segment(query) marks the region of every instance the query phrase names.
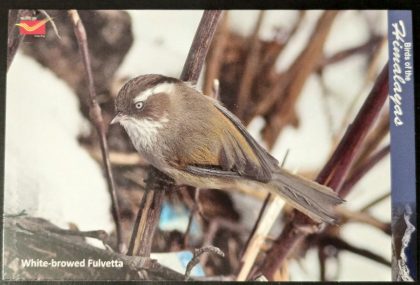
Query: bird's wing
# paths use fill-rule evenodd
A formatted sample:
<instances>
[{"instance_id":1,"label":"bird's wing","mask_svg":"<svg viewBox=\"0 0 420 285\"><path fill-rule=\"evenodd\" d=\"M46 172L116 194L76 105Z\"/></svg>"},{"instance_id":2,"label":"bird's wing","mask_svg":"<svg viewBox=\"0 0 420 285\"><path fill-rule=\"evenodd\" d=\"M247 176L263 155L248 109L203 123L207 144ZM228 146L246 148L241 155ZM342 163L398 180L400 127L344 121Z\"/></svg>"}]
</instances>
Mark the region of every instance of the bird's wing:
<instances>
[{"instance_id":1,"label":"bird's wing","mask_svg":"<svg viewBox=\"0 0 420 285\"><path fill-rule=\"evenodd\" d=\"M222 126L220 130L215 131L222 135L212 135L211 137L218 137L219 141L210 142L200 145L196 145L194 150L184 152L181 159L185 162L174 166L195 175L225 177L245 177L263 182L267 182L271 180L273 170L278 168L278 161L262 148L251 136L239 120L230 112L218 103L214 102L212 107L217 108L216 114L220 119L224 121L224 124L217 124ZM201 142L206 140L199 140Z\"/></svg>"},{"instance_id":2,"label":"bird's wing","mask_svg":"<svg viewBox=\"0 0 420 285\"><path fill-rule=\"evenodd\" d=\"M215 104L216 108L220 110L235 126L243 136L244 136L258 158L261 162L263 166L273 170L277 169L279 164L278 160L268 153L265 149L261 147L249 133L245 127L236 116L223 106L216 102Z\"/></svg>"}]
</instances>

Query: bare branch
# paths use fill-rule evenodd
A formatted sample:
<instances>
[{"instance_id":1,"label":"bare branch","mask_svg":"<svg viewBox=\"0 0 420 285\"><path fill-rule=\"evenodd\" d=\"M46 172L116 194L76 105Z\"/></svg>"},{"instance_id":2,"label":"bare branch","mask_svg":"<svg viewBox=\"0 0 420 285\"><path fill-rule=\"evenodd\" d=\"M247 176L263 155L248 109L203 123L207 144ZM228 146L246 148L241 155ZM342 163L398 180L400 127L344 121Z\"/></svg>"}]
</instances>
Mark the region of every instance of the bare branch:
<instances>
[{"instance_id":1,"label":"bare branch","mask_svg":"<svg viewBox=\"0 0 420 285\"><path fill-rule=\"evenodd\" d=\"M260 210L257 219L245 244L240 260L241 260L245 257L244 256L249 249L248 249L250 246L253 247L256 245L251 245L250 243L252 239L256 233L258 228L260 225L264 214L268 205L268 203L271 199L272 195L270 192L266 197ZM280 166L283 167L287 159L289 152L289 148L286 153Z\"/></svg>"},{"instance_id":2,"label":"bare branch","mask_svg":"<svg viewBox=\"0 0 420 285\"><path fill-rule=\"evenodd\" d=\"M391 196L391 191L389 191L378 197L366 205L361 209L360 210L361 212L365 212L367 211L374 206L383 201Z\"/></svg>"},{"instance_id":3,"label":"bare branch","mask_svg":"<svg viewBox=\"0 0 420 285\"><path fill-rule=\"evenodd\" d=\"M224 11L221 16L221 20L215 33L213 41L212 46L207 56L205 70L203 86L203 94L209 95L212 90L212 87L214 87L214 81L219 77L220 69L222 65L223 53L225 49L228 37L228 11Z\"/></svg>"},{"instance_id":4,"label":"bare branch","mask_svg":"<svg viewBox=\"0 0 420 285\"><path fill-rule=\"evenodd\" d=\"M348 58L348 57L359 54L368 53L369 53L373 51L378 48L376 47L387 37L376 35L371 35L373 36L364 43L358 46L349 48L338 52L323 60L319 63L319 68L321 69L328 65L336 63Z\"/></svg>"},{"instance_id":5,"label":"bare branch","mask_svg":"<svg viewBox=\"0 0 420 285\"><path fill-rule=\"evenodd\" d=\"M337 249L346 250L348 251L367 258L371 260L375 261L386 266L391 267L391 262L380 256L375 253L374 253L369 250L360 248L350 244L340 238L331 236L327 236L329 237L323 238L323 242L324 242L333 246L337 248Z\"/></svg>"},{"instance_id":6,"label":"bare branch","mask_svg":"<svg viewBox=\"0 0 420 285\"><path fill-rule=\"evenodd\" d=\"M341 197L346 197L349 192L355 184L363 178L365 174L369 172L370 168L371 169L388 154L389 154L390 150L390 145L387 145L367 159L366 161L357 168L353 170L351 174L345 181L342 186L338 189L338 193L339 193Z\"/></svg>"},{"instance_id":7,"label":"bare branch","mask_svg":"<svg viewBox=\"0 0 420 285\"><path fill-rule=\"evenodd\" d=\"M337 209L337 212L341 215L342 219L348 220L354 222L364 223L365 224L370 225L382 231L387 235L391 235L391 228L390 223L386 223L381 221L376 218L365 212L355 211L351 211L346 209L342 207L341 207Z\"/></svg>"},{"instance_id":8,"label":"bare branch","mask_svg":"<svg viewBox=\"0 0 420 285\"><path fill-rule=\"evenodd\" d=\"M166 190L167 191L173 187L173 180L166 175L162 176L160 172L155 167L150 167L150 168L146 182L146 192L143 196L132 234L129 249L127 254L129 255L150 256L154 234L158 225L163 201Z\"/></svg>"},{"instance_id":9,"label":"bare branch","mask_svg":"<svg viewBox=\"0 0 420 285\"><path fill-rule=\"evenodd\" d=\"M223 11L217 10L208 10L204 12L197 30L187 58L185 63L181 74L180 79L184 81L197 82L209 48L214 34L215 33L218 21L222 12Z\"/></svg>"},{"instance_id":10,"label":"bare branch","mask_svg":"<svg viewBox=\"0 0 420 285\"><path fill-rule=\"evenodd\" d=\"M329 186L334 189L337 189L349 170L353 160L359 149L370 128L376 120L384 104L387 97L388 87L388 64L386 64L377 79L374 86L362 107L353 122L348 128L340 143L337 147L334 153L318 176L317 181L321 183Z\"/></svg>"},{"instance_id":11,"label":"bare branch","mask_svg":"<svg viewBox=\"0 0 420 285\"><path fill-rule=\"evenodd\" d=\"M56 228L48 228L49 231L54 232L60 234L72 236L88 237L97 239L101 241L102 241L105 246L110 247L109 244L109 237L107 233L103 230L82 231L74 230L68 230Z\"/></svg>"},{"instance_id":12,"label":"bare branch","mask_svg":"<svg viewBox=\"0 0 420 285\"><path fill-rule=\"evenodd\" d=\"M254 30L249 40L250 43L244 69L240 83L237 99L237 104L236 115L240 118L242 118L245 111L245 107L248 102L251 92L254 79L258 71L259 63L259 56L261 45L259 37L259 32L265 15L265 11L260 11L258 17L257 21L255 25Z\"/></svg>"},{"instance_id":13,"label":"bare branch","mask_svg":"<svg viewBox=\"0 0 420 285\"><path fill-rule=\"evenodd\" d=\"M210 245L197 249L194 249L193 257L189 262L187 265L185 273L185 280L189 280L191 272L194 266L198 264L200 256L205 253L209 253L216 254L222 257L226 256L225 255L222 250L221 250L217 247Z\"/></svg>"},{"instance_id":14,"label":"bare branch","mask_svg":"<svg viewBox=\"0 0 420 285\"><path fill-rule=\"evenodd\" d=\"M103 120L101 108L96 99L96 94L90 60L86 31L77 11L78 10L69 10L68 13L71 20L74 26L74 30L78 43L87 76L89 95L89 99L90 117L97 131L99 137L103 161L105 169L109 194L111 195L112 209L112 214L116 228L118 248L120 252L125 248L124 244L122 240L121 221L118 200L116 193L116 189L109 159L108 145L106 139L107 127Z\"/></svg>"},{"instance_id":15,"label":"bare branch","mask_svg":"<svg viewBox=\"0 0 420 285\"><path fill-rule=\"evenodd\" d=\"M49 21L51 24L51 25L53 28L55 34L60 40L62 39L59 33L56 25L55 22L51 16L50 18L50 16L45 10L41 9L37 10L42 13Z\"/></svg>"},{"instance_id":16,"label":"bare branch","mask_svg":"<svg viewBox=\"0 0 420 285\"><path fill-rule=\"evenodd\" d=\"M188 239L194 216L197 212L199 212L200 207L200 203L199 198L200 190L199 188L195 188L194 191L194 204L192 209L190 213L188 224L184 234L183 241L184 248L187 248L188 246Z\"/></svg>"}]
</instances>

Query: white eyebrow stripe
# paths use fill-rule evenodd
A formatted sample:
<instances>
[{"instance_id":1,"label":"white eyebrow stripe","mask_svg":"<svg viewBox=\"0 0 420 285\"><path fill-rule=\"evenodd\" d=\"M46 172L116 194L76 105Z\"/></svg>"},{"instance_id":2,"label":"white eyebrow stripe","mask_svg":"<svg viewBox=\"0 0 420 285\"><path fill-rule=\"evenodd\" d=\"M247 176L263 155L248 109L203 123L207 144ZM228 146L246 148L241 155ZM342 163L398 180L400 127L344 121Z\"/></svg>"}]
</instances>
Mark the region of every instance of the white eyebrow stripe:
<instances>
[{"instance_id":1,"label":"white eyebrow stripe","mask_svg":"<svg viewBox=\"0 0 420 285\"><path fill-rule=\"evenodd\" d=\"M168 94L172 92L175 87L175 84L173 83L162 83L157 85L142 92L133 99L134 104L135 103L139 101L144 101L148 99L151 96L155 94L162 93L166 93Z\"/></svg>"}]
</instances>

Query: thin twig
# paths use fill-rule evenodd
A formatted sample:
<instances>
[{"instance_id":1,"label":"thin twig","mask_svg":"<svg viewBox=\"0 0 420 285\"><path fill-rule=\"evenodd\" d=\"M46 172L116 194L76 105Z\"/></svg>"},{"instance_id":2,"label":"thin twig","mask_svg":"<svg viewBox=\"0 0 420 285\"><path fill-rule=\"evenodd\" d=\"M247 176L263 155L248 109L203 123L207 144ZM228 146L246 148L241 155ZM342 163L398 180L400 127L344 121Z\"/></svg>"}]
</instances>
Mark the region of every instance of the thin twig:
<instances>
[{"instance_id":1,"label":"thin twig","mask_svg":"<svg viewBox=\"0 0 420 285\"><path fill-rule=\"evenodd\" d=\"M189 280L191 272L195 265L197 265L200 261L199 259L201 255L205 253L209 253L216 254L222 257L226 256L225 255L222 250L217 247L210 245L197 249L194 249L194 251L192 259L188 262L184 276L186 281Z\"/></svg>"},{"instance_id":2,"label":"thin twig","mask_svg":"<svg viewBox=\"0 0 420 285\"><path fill-rule=\"evenodd\" d=\"M321 69L328 65L334 64L350 57L358 54L369 53L373 52L377 47L379 45L380 45L384 38L384 36L372 35L373 36L364 43L358 46L349 48L338 52L323 60L319 63L319 67L317 68Z\"/></svg>"},{"instance_id":3,"label":"thin twig","mask_svg":"<svg viewBox=\"0 0 420 285\"><path fill-rule=\"evenodd\" d=\"M108 146L106 138L107 127L103 120L101 108L96 99L96 94L90 60L86 31L77 11L78 10L69 10L68 13L71 20L74 26L74 30L77 40L85 68L87 79L89 94L89 99L90 117L97 131L99 137L103 161L105 169L108 188L111 197L112 207L112 213L116 229L118 249L121 253L125 247L122 237L121 221L118 201L115 184L109 159Z\"/></svg>"},{"instance_id":4,"label":"thin twig","mask_svg":"<svg viewBox=\"0 0 420 285\"><path fill-rule=\"evenodd\" d=\"M215 218L210 221L210 224L208 228L207 233L205 236L203 243L204 246L211 245L213 242L219 229L227 229L232 232L240 234L243 234L246 230L244 226L241 224L236 223L226 219L219 218ZM202 259L202 263L204 266L207 262L208 255L204 255Z\"/></svg>"},{"instance_id":5,"label":"thin twig","mask_svg":"<svg viewBox=\"0 0 420 285\"><path fill-rule=\"evenodd\" d=\"M251 92L254 79L258 71L259 63L259 56L261 45L259 34L263 20L265 15L265 11L260 11L258 15L257 21L255 25L254 30L249 40L249 48L246 60L244 69L240 83L237 97L237 105L236 114L238 118L242 118L244 114L246 107L248 103Z\"/></svg>"},{"instance_id":6,"label":"thin twig","mask_svg":"<svg viewBox=\"0 0 420 285\"><path fill-rule=\"evenodd\" d=\"M391 262L382 257L377 254L372 252L369 250L360 248L350 244L342 239L337 237L332 236L328 236L328 237L323 238L323 242L324 242L333 246L339 249L348 251L367 258L371 260L375 261L386 266L391 267Z\"/></svg>"},{"instance_id":7,"label":"thin twig","mask_svg":"<svg viewBox=\"0 0 420 285\"><path fill-rule=\"evenodd\" d=\"M207 95L211 92L215 80L219 77L220 69L222 65L223 59L223 53L225 49L228 37L228 11L224 11L221 17L220 22L216 31L212 45L207 57L206 62L204 79L203 88L203 93Z\"/></svg>"},{"instance_id":8,"label":"thin twig","mask_svg":"<svg viewBox=\"0 0 420 285\"><path fill-rule=\"evenodd\" d=\"M199 198L199 194L200 190L201 189L198 188L194 189L194 204L192 209L190 213L188 222L187 227L184 234L183 240L183 244L184 248L187 248L188 246L188 239L194 216L198 210Z\"/></svg>"},{"instance_id":9,"label":"thin twig","mask_svg":"<svg viewBox=\"0 0 420 285\"><path fill-rule=\"evenodd\" d=\"M335 151L320 173L317 178L317 182L328 186L336 190L340 185L345 177L358 151L370 128L374 123L380 112L386 100L388 93L388 64L386 64L382 70L365 102L353 122L349 127ZM294 219L286 224L282 232L274 243L272 248L267 255L261 268L261 270L268 279L272 280L275 272L281 265L287 256L304 238L308 233L300 229L313 225L315 223L303 214L294 210Z\"/></svg>"},{"instance_id":10,"label":"thin twig","mask_svg":"<svg viewBox=\"0 0 420 285\"><path fill-rule=\"evenodd\" d=\"M259 216L250 235L240 260L241 262L241 266L237 275L237 281L245 281L248 276L250 275L252 267L263 244L269 232L281 211L285 203L281 198L277 197L271 198L273 194L269 193L266 198L262 207L260 211ZM288 149L280 166L283 167L286 161L289 151ZM269 206L268 203L271 199L271 203ZM264 209L267 207L268 206L268 209Z\"/></svg>"},{"instance_id":11,"label":"thin twig","mask_svg":"<svg viewBox=\"0 0 420 285\"><path fill-rule=\"evenodd\" d=\"M322 245L318 247L318 258L320 266L320 281L323 282L327 281L326 278L326 262L328 257L326 253L325 252L325 246Z\"/></svg>"},{"instance_id":12,"label":"thin twig","mask_svg":"<svg viewBox=\"0 0 420 285\"><path fill-rule=\"evenodd\" d=\"M241 255L241 260L243 257L243 255L248 247L250 241L254 235L261 221L262 217L269 202L271 198L271 193L268 193L260 209L257 219L254 224L253 228L244 246L244 249ZM281 164L281 167L283 167L287 159L289 153L289 149L288 148Z\"/></svg>"},{"instance_id":13,"label":"thin twig","mask_svg":"<svg viewBox=\"0 0 420 285\"><path fill-rule=\"evenodd\" d=\"M151 166L147 177L145 186L146 192L143 197L132 232L128 253L129 255L150 256L154 234L158 225L165 192L169 191L173 186L174 181L170 178L160 172L155 168Z\"/></svg>"},{"instance_id":14,"label":"thin twig","mask_svg":"<svg viewBox=\"0 0 420 285\"><path fill-rule=\"evenodd\" d=\"M103 245L108 249L112 249L112 248L109 243L109 235L103 230L83 231L74 230L70 230L55 228L48 228L49 231L65 235L74 236L87 237L96 239L102 241Z\"/></svg>"},{"instance_id":15,"label":"thin twig","mask_svg":"<svg viewBox=\"0 0 420 285\"><path fill-rule=\"evenodd\" d=\"M252 238L254 236L259 224L260 224L261 220L266 209L269 201L270 201L272 196L271 193L268 193L260 209L256 222L255 222L250 234L244 246L244 249L242 253L241 258L242 259L244 254L245 254L247 248L248 248L250 241Z\"/></svg>"},{"instance_id":16,"label":"thin twig","mask_svg":"<svg viewBox=\"0 0 420 285\"><path fill-rule=\"evenodd\" d=\"M266 198L261 208L257 219L245 245L243 252L240 259L241 263L241 266L237 275L237 281L244 281L250 274L253 265L260 249L273 224L276 220L280 212L284 205L284 201L277 197L272 200L272 194L268 193ZM280 165L283 168L289 153L289 149L288 148ZM271 203L266 212L266 207L268 206L269 200Z\"/></svg>"},{"instance_id":17,"label":"thin twig","mask_svg":"<svg viewBox=\"0 0 420 285\"><path fill-rule=\"evenodd\" d=\"M222 11L218 10L208 10L204 12L202 18L200 22L191 46L188 56L184 65L183 70L181 74L180 79L184 81L197 82L203 65L214 34L216 30L217 24L220 18Z\"/></svg>"},{"instance_id":18,"label":"thin twig","mask_svg":"<svg viewBox=\"0 0 420 285\"><path fill-rule=\"evenodd\" d=\"M361 207L360 212L365 212L367 211L374 206L383 201L387 199L391 196L391 191L389 191L378 197L366 205L362 208Z\"/></svg>"},{"instance_id":19,"label":"thin twig","mask_svg":"<svg viewBox=\"0 0 420 285\"><path fill-rule=\"evenodd\" d=\"M50 16L45 10L41 9L37 10L42 13L49 21L50 22L52 27L53 27L54 32L56 35L60 40L62 39L59 33L56 25L55 22L51 16L50 18Z\"/></svg>"},{"instance_id":20,"label":"thin twig","mask_svg":"<svg viewBox=\"0 0 420 285\"><path fill-rule=\"evenodd\" d=\"M131 256L134 255L135 250L136 238L138 235L139 227L141 227L140 222L141 224L141 218L143 213L142 210L145 209L146 203L147 200L150 199L149 190L150 189L146 188L144 193L143 194L141 201L139 205L139 210L137 213L132 232L128 249L127 254ZM138 251L138 249L139 245L136 246L136 251Z\"/></svg>"},{"instance_id":21,"label":"thin twig","mask_svg":"<svg viewBox=\"0 0 420 285\"><path fill-rule=\"evenodd\" d=\"M241 261L242 265L236 280L239 281L245 281L249 275L249 274L261 248L263 245L266 237L276 220L279 215L285 204L284 200L277 196L274 196L273 199L268 208L265 212L263 217L254 235L253 235Z\"/></svg>"},{"instance_id":22,"label":"thin twig","mask_svg":"<svg viewBox=\"0 0 420 285\"><path fill-rule=\"evenodd\" d=\"M365 212L357 211L351 211L342 207L341 207L336 210L340 214L341 218L347 220L344 222L350 221L357 222L365 224L370 225L382 231L387 235L391 235L391 228L389 223L386 223L381 221L376 218Z\"/></svg>"}]
</instances>

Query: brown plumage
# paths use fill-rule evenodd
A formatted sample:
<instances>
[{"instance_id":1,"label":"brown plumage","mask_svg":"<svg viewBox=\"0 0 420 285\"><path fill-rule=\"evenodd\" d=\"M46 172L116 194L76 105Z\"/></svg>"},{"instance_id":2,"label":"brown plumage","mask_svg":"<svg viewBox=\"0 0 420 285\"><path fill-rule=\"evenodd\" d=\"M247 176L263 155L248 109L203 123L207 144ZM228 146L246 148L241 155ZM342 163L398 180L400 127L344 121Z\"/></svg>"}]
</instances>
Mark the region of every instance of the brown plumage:
<instances>
[{"instance_id":1,"label":"brown plumage","mask_svg":"<svg viewBox=\"0 0 420 285\"><path fill-rule=\"evenodd\" d=\"M196 187L230 189L235 187L264 189L281 196L298 209L317 221L334 222L334 206L344 202L332 190L315 182L289 173L278 166L278 161L260 146L251 136L239 120L218 102L200 93L190 85L177 79L158 75L144 75L129 81L120 91L116 101L117 116L115 120L123 125L137 150L147 158L150 163L173 178L180 184L188 184Z\"/></svg>"}]
</instances>

